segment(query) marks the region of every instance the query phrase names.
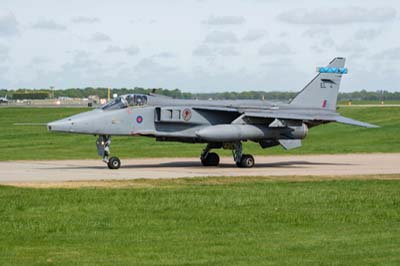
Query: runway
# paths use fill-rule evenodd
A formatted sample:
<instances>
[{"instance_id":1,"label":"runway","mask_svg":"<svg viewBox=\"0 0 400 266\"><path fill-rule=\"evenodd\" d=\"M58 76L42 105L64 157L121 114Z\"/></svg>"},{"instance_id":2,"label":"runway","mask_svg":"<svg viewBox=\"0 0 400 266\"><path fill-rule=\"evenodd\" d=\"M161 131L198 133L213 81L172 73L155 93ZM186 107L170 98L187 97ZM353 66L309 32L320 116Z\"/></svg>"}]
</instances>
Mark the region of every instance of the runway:
<instances>
[{"instance_id":1,"label":"runway","mask_svg":"<svg viewBox=\"0 0 400 266\"><path fill-rule=\"evenodd\" d=\"M382 154L375 154L316 155L294 156L255 156L256 164L254 168L248 169L237 168L230 157L221 158L221 163L219 167L202 167L198 158L179 158L133 159L122 160L122 167L118 170L110 170L99 160L27 161L18 161L0 162L0 184L34 183L76 181L106 180L176 178L189 177L220 176L340 176L363 175L396 174L400 174L400 153Z\"/></svg>"}]
</instances>

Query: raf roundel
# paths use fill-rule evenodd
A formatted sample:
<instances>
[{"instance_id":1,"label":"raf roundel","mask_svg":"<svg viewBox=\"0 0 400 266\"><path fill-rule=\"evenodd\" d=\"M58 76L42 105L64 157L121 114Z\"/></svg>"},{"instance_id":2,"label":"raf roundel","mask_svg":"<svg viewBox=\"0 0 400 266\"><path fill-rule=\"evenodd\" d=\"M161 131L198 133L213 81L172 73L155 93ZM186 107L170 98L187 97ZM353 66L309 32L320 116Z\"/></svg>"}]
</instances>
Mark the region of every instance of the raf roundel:
<instances>
[{"instance_id":1,"label":"raf roundel","mask_svg":"<svg viewBox=\"0 0 400 266\"><path fill-rule=\"evenodd\" d=\"M138 117L137 115L136 121L139 125L140 124L143 122L143 118L140 114Z\"/></svg>"},{"instance_id":2,"label":"raf roundel","mask_svg":"<svg viewBox=\"0 0 400 266\"><path fill-rule=\"evenodd\" d=\"M184 121L189 121L191 119L192 113L191 109L187 108L185 108L182 113L182 114Z\"/></svg>"}]
</instances>

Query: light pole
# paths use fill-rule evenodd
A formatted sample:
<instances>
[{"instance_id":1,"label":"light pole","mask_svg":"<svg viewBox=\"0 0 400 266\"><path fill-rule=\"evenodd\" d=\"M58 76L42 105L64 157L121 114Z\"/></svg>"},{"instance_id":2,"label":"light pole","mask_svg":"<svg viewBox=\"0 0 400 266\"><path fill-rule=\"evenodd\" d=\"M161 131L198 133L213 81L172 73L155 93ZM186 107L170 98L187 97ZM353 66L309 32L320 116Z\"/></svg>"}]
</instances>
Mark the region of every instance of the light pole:
<instances>
[{"instance_id":1,"label":"light pole","mask_svg":"<svg viewBox=\"0 0 400 266\"><path fill-rule=\"evenodd\" d=\"M54 99L54 86L50 86L50 99Z\"/></svg>"}]
</instances>

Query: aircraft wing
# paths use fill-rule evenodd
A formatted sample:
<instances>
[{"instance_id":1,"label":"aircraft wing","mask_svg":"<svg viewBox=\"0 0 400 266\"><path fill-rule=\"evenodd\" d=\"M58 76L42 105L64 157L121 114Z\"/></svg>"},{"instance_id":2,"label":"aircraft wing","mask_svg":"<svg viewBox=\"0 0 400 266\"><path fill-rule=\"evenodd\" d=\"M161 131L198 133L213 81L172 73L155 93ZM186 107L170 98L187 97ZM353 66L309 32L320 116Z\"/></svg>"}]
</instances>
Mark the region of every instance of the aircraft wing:
<instances>
[{"instance_id":1,"label":"aircraft wing","mask_svg":"<svg viewBox=\"0 0 400 266\"><path fill-rule=\"evenodd\" d=\"M379 128L379 126L375 125L360 121L349 118L342 116L337 116L335 122L337 122L345 124L357 126L369 128Z\"/></svg>"},{"instance_id":2,"label":"aircraft wing","mask_svg":"<svg viewBox=\"0 0 400 266\"><path fill-rule=\"evenodd\" d=\"M281 119L300 120L323 120L311 115L305 114L299 114L287 112L273 112L275 111L269 112L264 112L266 111L262 112L246 112L243 114L247 117L264 118L274 118Z\"/></svg>"},{"instance_id":3,"label":"aircraft wing","mask_svg":"<svg viewBox=\"0 0 400 266\"><path fill-rule=\"evenodd\" d=\"M244 116L248 117L265 118L272 118L283 119L294 120L313 121L317 121L336 122L356 126L370 128L379 128L379 126L360 121L356 120L346 117L338 115L328 114L321 114L317 115L300 113L292 112L294 113L288 112L278 112L274 111L268 112L264 111L262 112L244 112Z\"/></svg>"},{"instance_id":4,"label":"aircraft wing","mask_svg":"<svg viewBox=\"0 0 400 266\"><path fill-rule=\"evenodd\" d=\"M193 109L214 111L218 111L235 112L242 113L244 117L255 118L280 119L294 120L311 121L315 121L336 122L351 125L362 127L371 128L378 128L379 126L356 120L339 115L336 113L321 113L313 112L315 113L299 112L292 112L288 110L245 110L241 110L237 108L231 107L202 106L198 107L194 107Z\"/></svg>"}]
</instances>

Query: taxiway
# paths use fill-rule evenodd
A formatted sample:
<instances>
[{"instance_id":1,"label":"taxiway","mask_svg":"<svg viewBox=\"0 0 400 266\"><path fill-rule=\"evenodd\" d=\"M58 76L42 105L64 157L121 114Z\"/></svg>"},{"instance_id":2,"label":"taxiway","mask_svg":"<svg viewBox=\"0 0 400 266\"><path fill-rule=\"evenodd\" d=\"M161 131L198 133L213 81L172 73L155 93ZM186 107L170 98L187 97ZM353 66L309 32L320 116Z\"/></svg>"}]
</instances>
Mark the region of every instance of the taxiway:
<instances>
[{"instance_id":1,"label":"taxiway","mask_svg":"<svg viewBox=\"0 0 400 266\"><path fill-rule=\"evenodd\" d=\"M8 184L30 182L52 182L103 180L143 179L174 178L210 176L340 176L363 175L396 174L400 174L400 153L385 154L377 153L373 154L316 155L294 156L255 156L256 164L254 168L248 169L237 168L230 157L222 157L220 167L202 167L198 158L166 158L144 159L128 159L122 160L122 167L118 170L109 170L106 165L99 160L70 160L48 161L8 161L0 162L0 184Z\"/></svg>"}]
</instances>

